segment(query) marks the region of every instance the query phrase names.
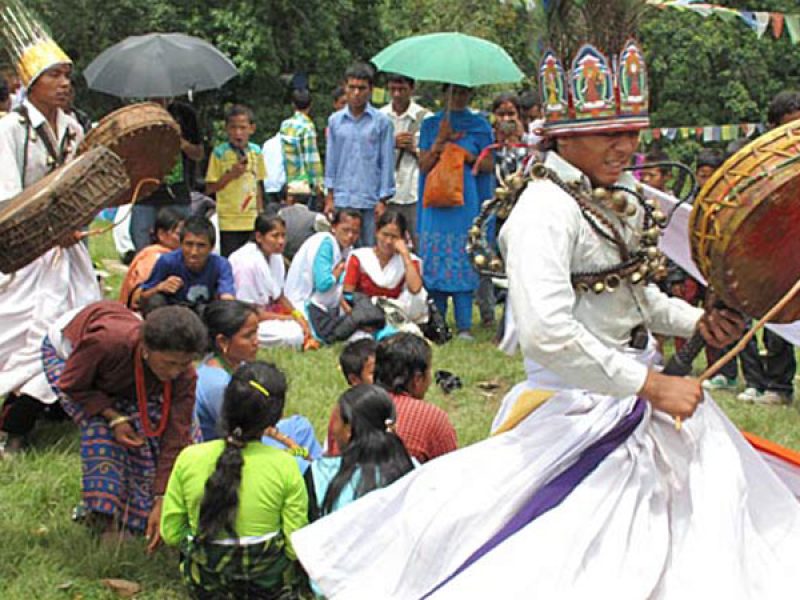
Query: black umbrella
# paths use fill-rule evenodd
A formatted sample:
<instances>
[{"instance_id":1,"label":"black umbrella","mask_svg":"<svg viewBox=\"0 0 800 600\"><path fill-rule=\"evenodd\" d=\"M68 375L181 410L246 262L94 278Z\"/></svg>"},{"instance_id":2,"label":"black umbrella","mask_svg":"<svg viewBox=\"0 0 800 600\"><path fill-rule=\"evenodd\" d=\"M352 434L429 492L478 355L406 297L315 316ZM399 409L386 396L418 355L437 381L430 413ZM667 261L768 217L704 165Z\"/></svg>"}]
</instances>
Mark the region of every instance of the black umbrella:
<instances>
[{"instance_id":1,"label":"black umbrella","mask_svg":"<svg viewBox=\"0 0 800 600\"><path fill-rule=\"evenodd\" d=\"M116 96L128 98L163 98L180 96L187 93L219 88L238 73L232 61L205 40L179 33L154 33L141 36L132 36L105 50L85 69L84 76L90 88Z\"/></svg>"}]
</instances>

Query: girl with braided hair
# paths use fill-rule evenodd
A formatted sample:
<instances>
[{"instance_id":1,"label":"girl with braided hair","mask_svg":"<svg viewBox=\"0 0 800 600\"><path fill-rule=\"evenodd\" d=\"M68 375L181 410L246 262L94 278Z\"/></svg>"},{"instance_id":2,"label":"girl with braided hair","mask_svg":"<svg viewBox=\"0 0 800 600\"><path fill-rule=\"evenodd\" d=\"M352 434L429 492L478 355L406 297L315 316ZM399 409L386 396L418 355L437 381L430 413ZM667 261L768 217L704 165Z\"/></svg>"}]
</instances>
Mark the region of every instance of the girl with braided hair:
<instances>
[{"instance_id":1,"label":"girl with braided hair","mask_svg":"<svg viewBox=\"0 0 800 600\"><path fill-rule=\"evenodd\" d=\"M280 450L260 443L264 430L275 425L282 415L287 387L285 375L273 365L258 361L240 366L234 373L225 393L222 411L224 438L188 447L179 455L169 481L163 504L161 529L164 542L182 547L181 569L184 581L194 598L230 598L253 597L285 600L305 597L307 587L289 540L290 533L306 525L308 501L303 479L292 456Z\"/></svg>"}]
</instances>

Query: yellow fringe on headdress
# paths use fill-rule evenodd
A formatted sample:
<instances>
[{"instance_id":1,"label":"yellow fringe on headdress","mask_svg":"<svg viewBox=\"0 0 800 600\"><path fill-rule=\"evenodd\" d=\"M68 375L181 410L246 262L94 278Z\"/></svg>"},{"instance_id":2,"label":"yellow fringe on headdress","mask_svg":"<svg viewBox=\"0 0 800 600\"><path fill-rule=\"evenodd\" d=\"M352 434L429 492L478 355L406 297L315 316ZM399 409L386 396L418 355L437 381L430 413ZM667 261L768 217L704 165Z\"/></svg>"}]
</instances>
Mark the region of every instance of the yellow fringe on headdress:
<instances>
[{"instance_id":1,"label":"yellow fringe on headdress","mask_svg":"<svg viewBox=\"0 0 800 600\"><path fill-rule=\"evenodd\" d=\"M17 71L24 86L29 88L44 71L58 65L67 64L71 65L72 61L64 51L60 48L26 7L17 0L0 0L0 35L3 39L3 45Z\"/></svg>"},{"instance_id":2,"label":"yellow fringe on headdress","mask_svg":"<svg viewBox=\"0 0 800 600\"><path fill-rule=\"evenodd\" d=\"M27 87L46 70L60 64L72 64L71 60L61 48L51 39L39 41L36 45L28 47L24 51L17 64L17 69L23 84Z\"/></svg>"}]
</instances>

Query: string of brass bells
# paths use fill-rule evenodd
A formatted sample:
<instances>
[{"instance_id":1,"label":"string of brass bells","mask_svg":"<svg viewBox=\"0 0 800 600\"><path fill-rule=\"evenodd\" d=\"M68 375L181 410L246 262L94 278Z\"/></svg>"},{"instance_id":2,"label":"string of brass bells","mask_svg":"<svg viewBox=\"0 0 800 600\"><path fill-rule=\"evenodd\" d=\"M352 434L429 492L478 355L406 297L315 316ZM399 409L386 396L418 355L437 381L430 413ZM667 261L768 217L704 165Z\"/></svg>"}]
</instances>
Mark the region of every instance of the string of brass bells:
<instances>
[{"instance_id":1,"label":"string of brass bells","mask_svg":"<svg viewBox=\"0 0 800 600\"><path fill-rule=\"evenodd\" d=\"M575 290L582 293L592 292L596 293L613 292L626 280L635 285L662 280L667 274L666 259L657 247L659 236L668 221L667 217L657 206L655 200L644 197L642 188L630 189L620 185L588 190L578 182L566 183L553 171L540 162L535 162L526 175L519 171L504 179L496 190L494 198L484 202L478 215L468 233L467 251L476 269L480 274L496 277L506 277L504 261L488 241L487 230L490 219L493 215L500 221L506 220L529 181L548 178L572 197L578 205L584 218L596 233L614 245L620 254L620 262L602 270L571 273L571 282ZM642 210L642 227L637 246L632 248L627 246L618 226L609 219L602 206L621 219L632 219Z\"/></svg>"}]
</instances>

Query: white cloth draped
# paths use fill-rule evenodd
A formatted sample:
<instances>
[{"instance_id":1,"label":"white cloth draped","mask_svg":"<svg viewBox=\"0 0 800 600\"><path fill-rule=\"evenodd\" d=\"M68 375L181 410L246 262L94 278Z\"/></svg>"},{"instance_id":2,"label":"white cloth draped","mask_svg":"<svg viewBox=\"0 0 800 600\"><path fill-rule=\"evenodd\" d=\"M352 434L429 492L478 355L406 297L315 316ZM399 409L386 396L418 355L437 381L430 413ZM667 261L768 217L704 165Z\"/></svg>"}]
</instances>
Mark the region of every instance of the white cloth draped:
<instances>
[{"instance_id":1,"label":"white cloth draped","mask_svg":"<svg viewBox=\"0 0 800 600\"><path fill-rule=\"evenodd\" d=\"M17 390L51 404L56 400L45 378L41 362L41 343L50 325L63 313L101 299L101 294L88 250L82 242L65 249L54 248L11 275L0 274L0 396ZM11 113L0 119L0 204L22 192L21 166L26 165L25 180L26 188L48 174L47 151L38 133L32 134L28 140L27 161L23 156L25 141L25 128L18 114ZM56 133L45 123L46 130L58 146L70 130L75 138L68 147L67 157L71 158L83 134L77 121L58 110ZM36 127L46 122L44 117L29 101L25 102L32 125Z\"/></svg>"}]
</instances>

